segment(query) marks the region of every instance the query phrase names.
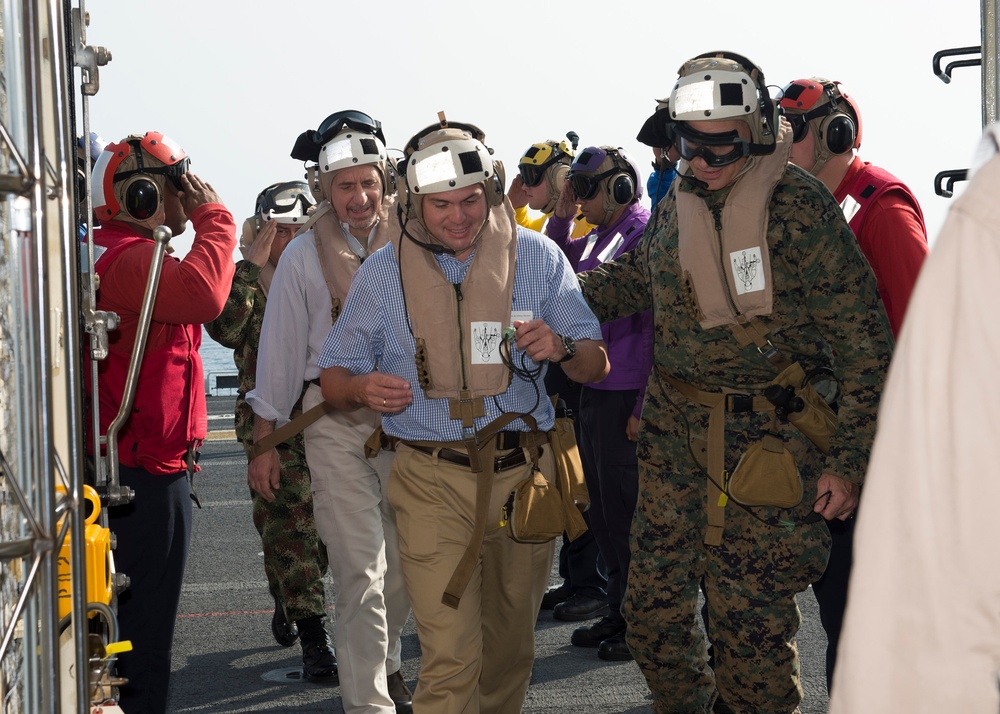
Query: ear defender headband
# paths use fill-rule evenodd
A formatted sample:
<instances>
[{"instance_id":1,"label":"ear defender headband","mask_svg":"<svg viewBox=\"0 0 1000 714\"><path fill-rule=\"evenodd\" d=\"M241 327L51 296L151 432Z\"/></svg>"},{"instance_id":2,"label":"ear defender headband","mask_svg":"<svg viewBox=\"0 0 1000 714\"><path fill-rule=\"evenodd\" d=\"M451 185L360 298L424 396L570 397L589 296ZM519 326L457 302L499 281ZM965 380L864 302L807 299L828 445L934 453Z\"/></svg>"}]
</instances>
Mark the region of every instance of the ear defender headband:
<instances>
[{"instance_id":1,"label":"ear defender headband","mask_svg":"<svg viewBox=\"0 0 1000 714\"><path fill-rule=\"evenodd\" d=\"M778 108L771 98L762 71L744 56L728 52L710 52L698 56L682 65L679 71L679 78L669 98L670 119L676 122L705 121L741 118L749 124L751 131L750 155L766 155L775 151L778 121Z\"/></svg>"}]
</instances>

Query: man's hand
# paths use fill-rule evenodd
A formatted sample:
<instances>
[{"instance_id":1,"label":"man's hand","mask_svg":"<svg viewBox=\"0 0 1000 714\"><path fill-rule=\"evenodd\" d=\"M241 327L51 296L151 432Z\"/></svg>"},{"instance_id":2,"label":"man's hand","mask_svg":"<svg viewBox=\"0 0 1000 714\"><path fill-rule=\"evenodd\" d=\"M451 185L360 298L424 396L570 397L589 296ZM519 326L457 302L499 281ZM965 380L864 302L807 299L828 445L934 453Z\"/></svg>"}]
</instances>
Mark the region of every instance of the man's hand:
<instances>
[{"instance_id":1,"label":"man's hand","mask_svg":"<svg viewBox=\"0 0 1000 714\"><path fill-rule=\"evenodd\" d=\"M182 188L179 196L186 215L190 216L195 209L202 205L209 203L223 203L210 184L204 182L195 174L188 172L179 177Z\"/></svg>"},{"instance_id":2,"label":"man's hand","mask_svg":"<svg viewBox=\"0 0 1000 714\"><path fill-rule=\"evenodd\" d=\"M524 190L521 177L518 175L513 178L507 194L508 198L515 209L526 206L528 202L528 197Z\"/></svg>"},{"instance_id":3,"label":"man's hand","mask_svg":"<svg viewBox=\"0 0 1000 714\"><path fill-rule=\"evenodd\" d=\"M565 180L554 210L555 215L560 218L572 218L576 216L579 210L576 194L573 190L569 180Z\"/></svg>"},{"instance_id":4,"label":"man's hand","mask_svg":"<svg viewBox=\"0 0 1000 714\"><path fill-rule=\"evenodd\" d=\"M816 498L816 502L813 510L823 516L827 520L847 520L857 507L859 499L859 487L852 483L840 477L825 473L818 479Z\"/></svg>"},{"instance_id":5,"label":"man's hand","mask_svg":"<svg viewBox=\"0 0 1000 714\"><path fill-rule=\"evenodd\" d=\"M632 442L637 442L639 426L640 420L633 415L630 415L627 422L626 433L628 440Z\"/></svg>"},{"instance_id":6,"label":"man's hand","mask_svg":"<svg viewBox=\"0 0 1000 714\"><path fill-rule=\"evenodd\" d=\"M412 403L413 397L410 382L396 375L375 371L354 376L349 370L339 367L328 367L321 374L321 386L324 399L337 408L346 411L351 411L364 406L383 414L401 412Z\"/></svg>"},{"instance_id":7,"label":"man's hand","mask_svg":"<svg viewBox=\"0 0 1000 714\"><path fill-rule=\"evenodd\" d=\"M280 482L280 465L277 450L273 448L257 456L248 464L248 484L253 491L257 493L268 502L273 502L275 497L273 492L279 488ZM256 414L254 418L253 438L255 445L275 431L275 422L266 420Z\"/></svg>"},{"instance_id":8,"label":"man's hand","mask_svg":"<svg viewBox=\"0 0 1000 714\"><path fill-rule=\"evenodd\" d=\"M246 251L245 257L247 260L261 268L265 266L269 260L272 243L277 231L277 226L276 221L264 221L263 227L258 232L256 237L253 242Z\"/></svg>"},{"instance_id":9,"label":"man's hand","mask_svg":"<svg viewBox=\"0 0 1000 714\"><path fill-rule=\"evenodd\" d=\"M566 356L566 350L561 337L547 324L541 318L527 321L514 321L516 346L539 364L547 359L555 362Z\"/></svg>"},{"instance_id":10,"label":"man's hand","mask_svg":"<svg viewBox=\"0 0 1000 714\"><path fill-rule=\"evenodd\" d=\"M274 492L280 488L280 466L277 450L273 448L258 456L250 462L248 470L248 483L251 489L258 494L268 502L274 502L275 498Z\"/></svg>"}]
</instances>

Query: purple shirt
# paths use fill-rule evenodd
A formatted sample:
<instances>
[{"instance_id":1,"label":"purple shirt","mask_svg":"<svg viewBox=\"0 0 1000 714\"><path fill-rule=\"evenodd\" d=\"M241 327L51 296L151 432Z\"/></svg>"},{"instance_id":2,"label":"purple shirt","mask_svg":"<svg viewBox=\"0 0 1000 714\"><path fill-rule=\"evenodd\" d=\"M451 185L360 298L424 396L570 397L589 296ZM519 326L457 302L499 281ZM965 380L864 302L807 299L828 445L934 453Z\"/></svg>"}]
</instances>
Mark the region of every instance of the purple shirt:
<instances>
[{"instance_id":1,"label":"purple shirt","mask_svg":"<svg viewBox=\"0 0 1000 714\"><path fill-rule=\"evenodd\" d=\"M651 212L636 201L627 207L617 221L608 226L599 226L581 238L571 240L572 218L564 219L552 214L545 228L545 234L560 247L577 273L593 269L630 251L638 245ZM602 335L607 347L611 367L609 375L601 383L586 383L589 388L609 390L623 390L638 389L639 393L633 415L639 417L652 364L653 330L651 310L601 324Z\"/></svg>"}]
</instances>

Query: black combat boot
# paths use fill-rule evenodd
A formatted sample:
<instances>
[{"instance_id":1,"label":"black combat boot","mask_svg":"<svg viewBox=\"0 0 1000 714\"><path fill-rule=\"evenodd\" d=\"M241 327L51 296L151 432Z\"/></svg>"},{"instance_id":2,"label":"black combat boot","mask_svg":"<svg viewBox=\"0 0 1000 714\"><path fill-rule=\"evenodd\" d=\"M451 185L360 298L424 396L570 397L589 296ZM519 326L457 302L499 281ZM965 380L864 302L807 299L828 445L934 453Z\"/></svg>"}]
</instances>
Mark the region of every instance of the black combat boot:
<instances>
[{"instance_id":1,"label":"black combat boot","mask_svg":"<svg viewBox=\"0 0 1000 714\"><path fill-rule=\"evenodd\" d=\"M303 654L303 675L306 680L319 683L330 684L339 684L337 665L334 649L324 625L325 616L313 616L296 621Z\"/></svg>"},{"instance_id":2,"label":"black combat boot","mask_svg":"<svg viewBox=\"0 0 1000 714\"><path fill-rule=\"evenodd\" d=\"M276 597L275 599L275 608L271 623L271 628L274 639L280 645L284 647L290 647L298 638L298 629L296 624L287 620L283 607Z\"/></svg>"}]
</instances>

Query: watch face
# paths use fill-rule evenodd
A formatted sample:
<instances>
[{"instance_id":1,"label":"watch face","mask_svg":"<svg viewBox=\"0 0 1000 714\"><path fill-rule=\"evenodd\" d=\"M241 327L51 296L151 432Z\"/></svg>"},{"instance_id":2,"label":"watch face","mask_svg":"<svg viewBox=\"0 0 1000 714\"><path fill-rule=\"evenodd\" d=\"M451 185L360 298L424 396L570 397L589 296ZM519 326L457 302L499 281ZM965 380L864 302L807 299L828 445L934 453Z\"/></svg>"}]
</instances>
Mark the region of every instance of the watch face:
<instances>
[{"instance_id":1,"label":"watch face","mask_svg":"<svg viewBox=\"0 0 1000 714\"><path fill-rule=\"evenodd\" d=\"M563 335L561 337L566 354L563 358L558 361L557 363L565 362L575 356L576 352L576 343L572 338Z\"/></svg>"}]
</instances>

